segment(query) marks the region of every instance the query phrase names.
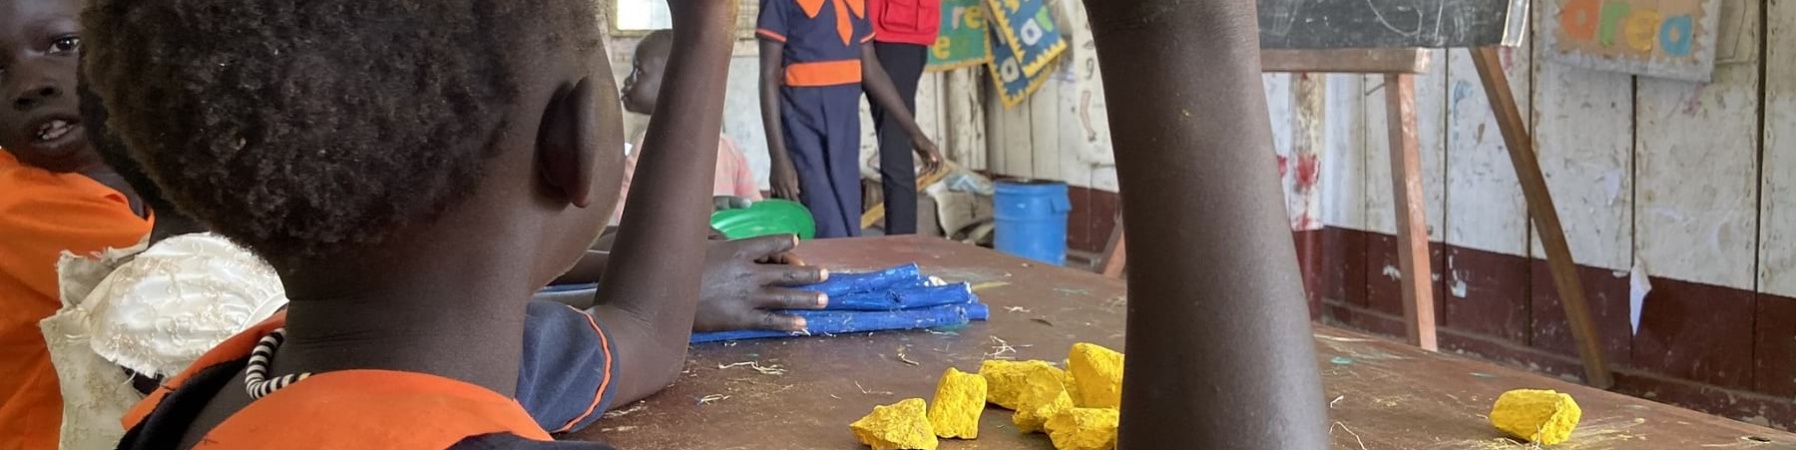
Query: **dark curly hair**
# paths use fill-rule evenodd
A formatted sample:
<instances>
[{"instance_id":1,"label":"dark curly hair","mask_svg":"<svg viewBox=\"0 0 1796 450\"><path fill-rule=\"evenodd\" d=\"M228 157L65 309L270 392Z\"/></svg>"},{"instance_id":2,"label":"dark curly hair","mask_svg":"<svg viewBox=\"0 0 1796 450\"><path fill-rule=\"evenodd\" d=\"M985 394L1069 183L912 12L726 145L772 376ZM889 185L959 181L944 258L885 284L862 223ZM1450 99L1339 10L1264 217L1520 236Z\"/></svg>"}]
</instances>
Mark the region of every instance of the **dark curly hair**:
<instances>
[{"instance_id":1,"label":"dark curly hair","mask_svg":"<svg viewBox=\"0 0 1796 450\"><path fill-rule=\"evenodd\" d=\"M160 220L176 211L174 205L167 201L160 190L128 152L124 144L106 126L108 115L103 103L83 79L77 83L77 92L79 99L79 112L88 143L100 156L105 163L127 183L146 207Z\"/></svg>"},{"instance_id":2,"label":"dark curly hair","mask_svg":"<svg viewBox=\"0 0 1796 450\"><path fill-rule=\"evenodd\" d=\"M377 244L397 228L429 220L469 195L507 125L528 74L570 59L587 67L603 56L597 11L593 0L95 0L85 15L85 74L112 114L108 125L173 202L215 231L250 248L272 262L326 256L349 246Z\"/></svg>"}]
</instances>

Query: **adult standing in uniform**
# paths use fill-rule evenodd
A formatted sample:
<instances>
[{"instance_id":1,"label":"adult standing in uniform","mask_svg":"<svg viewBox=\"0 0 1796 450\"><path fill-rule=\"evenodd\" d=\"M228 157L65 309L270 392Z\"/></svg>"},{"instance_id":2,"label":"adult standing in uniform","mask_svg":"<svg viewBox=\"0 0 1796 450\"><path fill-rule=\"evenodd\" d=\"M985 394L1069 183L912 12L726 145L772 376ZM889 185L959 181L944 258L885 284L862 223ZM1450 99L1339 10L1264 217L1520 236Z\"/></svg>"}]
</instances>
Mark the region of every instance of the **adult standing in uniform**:
<instances>
[{"instance_id":1,"label":"adult standing in uniform","mask_svg":"<svg viewBox=\"0 0 1796 450\"><path fill-rule=\"evenodd\" d=\"M940 0L867 0L875 35L873 45L877 58L890 77L908 111L916 111L915 98L928 55L938 36L940 21ZM870 99L871 112L879 140L880 169L886 215L885 231L887 235L915 234L918 226L917 176L911 153L911 140L894 115Z\"/></svg>"},{"instance_id":2,"label":"adult standing in uniform","mask_svg":"<svg viewBox=\"0 0 1796 450\"><path fill-rule=\"evenodd\" d=\"M860 222L859 145L860 141L859 102L863 91L904 129L931 171L940 161L940 154L916 124L870 44L875 37L864 0L762 0L757 29L761 58L761 105L772 165L770 173L774 197L801 200L815 217L817 238L860 236Z\"/></svg>"}]
</instances>

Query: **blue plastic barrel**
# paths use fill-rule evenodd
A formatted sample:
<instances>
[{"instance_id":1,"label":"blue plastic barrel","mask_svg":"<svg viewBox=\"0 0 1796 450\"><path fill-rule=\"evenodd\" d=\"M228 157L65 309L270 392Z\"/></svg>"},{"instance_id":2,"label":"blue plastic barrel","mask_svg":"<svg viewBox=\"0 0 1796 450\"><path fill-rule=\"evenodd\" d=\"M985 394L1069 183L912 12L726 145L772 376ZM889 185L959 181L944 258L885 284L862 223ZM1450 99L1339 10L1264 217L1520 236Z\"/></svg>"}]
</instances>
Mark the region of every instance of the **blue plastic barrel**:
<instances>
[{"instance_id":1,"label":"blue plastic barrel","mask_svg":"<svg viewBox=\"0 0 1796 450\"><path fill-rule=\"evenodd\" d=\"M1071 208L1067 185L1060 182L1034 181L998 181L994 201L996 227L995 232L995 248L1001 252L1057 265L1065 265L1067 216Z\"/></svg>"}]
</instances>

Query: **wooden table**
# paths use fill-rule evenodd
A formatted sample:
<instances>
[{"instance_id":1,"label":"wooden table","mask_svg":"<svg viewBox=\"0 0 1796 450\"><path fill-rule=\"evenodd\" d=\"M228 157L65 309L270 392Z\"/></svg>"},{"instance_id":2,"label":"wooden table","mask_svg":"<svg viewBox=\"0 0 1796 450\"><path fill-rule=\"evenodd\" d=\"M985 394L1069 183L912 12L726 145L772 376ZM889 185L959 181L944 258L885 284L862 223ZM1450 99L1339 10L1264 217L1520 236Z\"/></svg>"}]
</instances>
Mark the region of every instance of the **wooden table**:
<instances>
[{"instance_id":1,"label":"wooden table","mask_svg":"<svg viewBox=\"0 0 1796 450\"><path fill-rule=\"evenodd\" d=\"M801 252L809 262L836 268L874 268L916 261L931 275L971 283L993 310L991 320L951 333L895 332L698 345L691 350L687 367L677 384L643 403L620 406L592 428L572 437L605 440L626 449L860 449L846 426L876 406L914 397L930 399L938 376L949 366L973 372L986 357L1063 361L1071 343L1094 342L1121 350L1126 291L1123 282L1082 271L1045 266L982 249L932 238L904 237L807 242ZM1492 364L1430 352L1364 334L1317 325L1316 342L1330 408L1333 449L1521 449L1530 447L1502 438L1483 416L1499 393L1516 388L1545 388L1571 393L1584 409L1583 421L1572 440L1553 449L1696 450L1714 448L1796 449L1796 435L1603 391ZM981 439L973 441L944 440L941 449L1051 449L1045 436L1017 434L1007 411L993 407L982 418Z\"/></svg>"}]
</instances>

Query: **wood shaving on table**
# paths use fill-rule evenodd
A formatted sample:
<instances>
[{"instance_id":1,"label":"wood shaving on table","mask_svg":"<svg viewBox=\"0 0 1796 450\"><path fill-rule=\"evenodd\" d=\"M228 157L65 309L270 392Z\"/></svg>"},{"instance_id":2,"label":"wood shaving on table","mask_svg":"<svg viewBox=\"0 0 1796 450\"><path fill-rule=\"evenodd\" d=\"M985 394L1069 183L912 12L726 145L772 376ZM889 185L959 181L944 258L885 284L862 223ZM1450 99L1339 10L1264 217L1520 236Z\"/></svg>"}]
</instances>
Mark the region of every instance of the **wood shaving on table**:
<instances>
[{"instance_id":1,"label":"wood shaving on table","mask_svg":"<svg viewBox=\"0 0 1796 450\"><path fill-rule=\"evenodd\" d=\"M724 370L739 367L747 367L760 373L766 375L777 376L785 374L787 370L781 366L776 364L765 366L760 365L755 361L746 361L728 364L718 364L717 369Z\"/></svg>"},{"instance_id":2,"label":"wood shaving on table","mask_svg":"<svg viewBox=\"0 0 1796 450\"><path fill-rule=\"evenodd\" d=\"M1329 430L1330 434L1332 434L1334 428L1337 426L1348 433L1350 435L1355 438L1356 442L1361 450L1368 450L1360 436L1345 425L1344 423L1337 421L1332 424Z\"/></svg>"},{"instance_id":3,"label":"wood shaving on table","mask_svg":"<svg viewBox=\"0 0 1796 450\"><path fill-rule=\"evenodd\" d=\"M900 346L896 350L897 356L897 360L908 365L915 366L919 366L921 363L915 361L908 358L905 352L905 347Z\"/></svg>"},{"instance_id":4,"label":"wood shaving on table","mask_svg":"<svg viewBox=\"0 0 1796 450\"><path fill-rule=\"evenodd\" d=\"M639 402L626 409L610 411L603 414L602 417L608 419L621 417L645 410L648 407L646 402Z\"/></svg>"},{"instance_id":5,"label":"wood shaving on table","mask_svg":"<svg viewBox=\"0 0 1796 450\"><path fill-rule=\"evenodd\" d=\"M857 380L854 384L860 391L862 394L871 395L893 395L893 392L887 391L870 391L863 387Z\"/></svg>"}]
</instances>

